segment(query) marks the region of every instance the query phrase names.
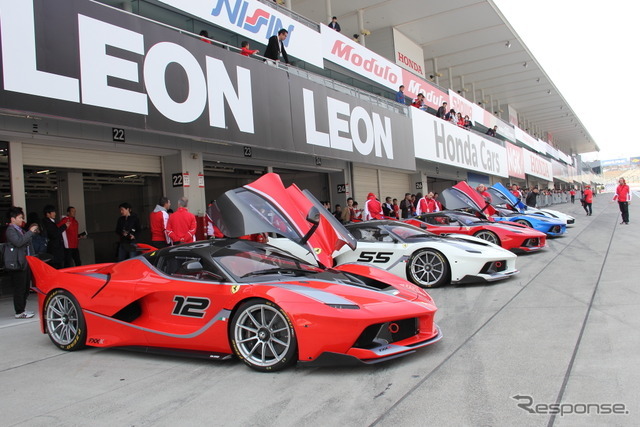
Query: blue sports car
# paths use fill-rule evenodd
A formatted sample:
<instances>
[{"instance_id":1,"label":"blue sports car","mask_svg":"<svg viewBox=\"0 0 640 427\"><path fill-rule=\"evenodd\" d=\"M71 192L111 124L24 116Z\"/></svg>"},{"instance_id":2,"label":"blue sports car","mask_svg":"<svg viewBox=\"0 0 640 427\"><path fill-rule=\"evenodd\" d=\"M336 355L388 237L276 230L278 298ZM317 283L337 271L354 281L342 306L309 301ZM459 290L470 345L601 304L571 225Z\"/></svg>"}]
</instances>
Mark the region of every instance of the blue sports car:
<instances>
[{"instance_id":1,"label":"blue sports car","mask_svg":"<svg viewBox=\"0 0 640 427\"><path fill-rule=\"evenodd\" d=\"M444 204L448 209L472 211L477 215L491 219L497 222L507 222L516 223L528 226L544 233L548 236L559 236L566 233L566 224L560 220L534 215L527 215L519 213L517 210L511 210L504 208L497 208L484 199L481 195L466 183L463 181L450 188L443 191L442 196ZM495 186L489 189L492 198L496 204L502 203L517 207L522 202L508 191L500 191L500 187L495 188ZM501 184L502 189L507 190Z\"/></svg>"},{"instance_id":2,"label":"blue sports car","mask_svg":"<svg viewBox=\"0 0 640 427\"><path fill-rule=\"evenodd\" d=\"M492 203L497 212L494 216L494 219L499 222L506 221L514 222L528 226L545 233L549 236L558 236L566 233L566 222L559 219L552 218L539 215L521 213L528 208L523 202L500 183L496 183L487 190L492 195Z\"/></svg>"}]
</instances>

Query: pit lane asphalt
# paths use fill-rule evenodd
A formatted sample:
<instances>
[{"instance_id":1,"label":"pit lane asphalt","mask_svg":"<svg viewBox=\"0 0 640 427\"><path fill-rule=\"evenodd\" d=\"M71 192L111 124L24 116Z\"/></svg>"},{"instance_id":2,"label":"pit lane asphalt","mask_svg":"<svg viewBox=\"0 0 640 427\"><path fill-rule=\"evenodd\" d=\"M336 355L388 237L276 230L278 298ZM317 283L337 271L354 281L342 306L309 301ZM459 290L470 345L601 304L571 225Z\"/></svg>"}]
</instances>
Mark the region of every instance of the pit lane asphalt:
<instances>
[{"instance_id":1,"label":"pit lane asphalt","mask_svg":"<svg viewBox=\"0 0 640 427\"><path fill-rule=\"evenodd\" d=\"M611 194L596 196L593 216L587 218L579 203L555 205L551 208L574 215L577 220L565 237L550 239L544 251L517 257L518 276L498 283L440 287L429 291L439 307L436 319L444 334L443 340L412 355L375 366L352 368L295 368L273 374L256 373L237 361L220 362L137 353L113 349L90 349L69 353L58 350L39 330L37 319L14 320L11 299L0 300L0 426L108 425L323 426L378 426L455 425L530 426L640 425L640 371L638 367L640 316L640 202L630 204L631 225L621 225L617 203L610 203ZM624 404L627 415L594 415L595 406L590 406L591 415L550 415L548 407L538 406L540 414L533 414L517 405L531 401L517 396L530 396L534 405L579 404L570 408L581 412L586 404ZM31 295L27 308L35 310L36 299Z\"/></svg>"}]
</instances>

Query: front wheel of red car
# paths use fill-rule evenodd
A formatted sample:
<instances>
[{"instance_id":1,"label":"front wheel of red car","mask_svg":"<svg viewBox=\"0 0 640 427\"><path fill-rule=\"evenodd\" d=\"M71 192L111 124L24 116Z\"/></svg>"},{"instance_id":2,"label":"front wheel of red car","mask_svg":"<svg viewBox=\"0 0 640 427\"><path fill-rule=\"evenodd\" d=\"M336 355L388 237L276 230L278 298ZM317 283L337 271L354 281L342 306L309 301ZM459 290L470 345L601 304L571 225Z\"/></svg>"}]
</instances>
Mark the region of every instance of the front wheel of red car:
<instances>
[{"instance_id":1,"label":"front wheel of red car","mask_svg":"<svg viewBox=\"0 0 640 427\"><path fill-rule=\"evenodd\" d=\"M500 241L498 237L494 232L486 230L482 230L478 232L473 236L484 240L485 240L496 245L500 246Z\"/></svg>"},{"instance_id":2,"label":"front wheel of red car","mask_svg":"<svg viewBox=\"0 0 640 427\"><path fill-rule=\"evenodd\" d=\"M48 334L52 342L61 349L68 351L78 350L85 347L87 334L86 328L86 324L82 310L79 304L73 295L67 291L62 289L56 289L47 295L44 306L44 312L46 328Z\"/></svg>"},{"instance_id":3,"label":"front wheel of red car","mask_svg":"<svg viewBox=\"0 0 640 427\"><path fill-rule=\"evenodd\" d=\"M292 323L286 313L278 305L266 300L252 300L242 304L233 317L231 324L230 337L233 350L237 357L250 367L258 371L267 372L277 371L295 363L297 359L297 341Z\"/></svg>"}]
</instances>

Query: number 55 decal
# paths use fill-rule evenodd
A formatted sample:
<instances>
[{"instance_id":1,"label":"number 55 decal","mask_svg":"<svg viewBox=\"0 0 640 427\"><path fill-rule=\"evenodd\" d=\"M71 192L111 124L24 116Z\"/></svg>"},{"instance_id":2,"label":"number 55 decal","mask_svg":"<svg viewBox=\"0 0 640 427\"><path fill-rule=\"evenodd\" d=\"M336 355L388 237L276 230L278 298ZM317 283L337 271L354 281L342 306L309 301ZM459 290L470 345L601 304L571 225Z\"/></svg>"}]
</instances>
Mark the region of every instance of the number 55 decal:
<instances>
[{"instance_id":1,"label":"number 55 decal","mask_svg":"<svg viewBox=\"0 0 640 427\"><path fill-rule=\"evenodd\" d=\"M359 262L372 263L370 262L377 263L386 263L390 261L393 254L393 252L373 252L363 251L357 260Z\"/></svg>"},{"instance_id":2,"label":"number 55 decal","mask_svg":"<svg viewBox=\"0 0 640 427\"><path fill-rule=\"evenodd\" d=\"M191 296L187 297L175 295L173 300L176 304L172 313L174 315L185 316L190 317L203 318L206 313L206 310L210 304L210 300L206 298L192 297Z\"/></svg>"}]
</instances>

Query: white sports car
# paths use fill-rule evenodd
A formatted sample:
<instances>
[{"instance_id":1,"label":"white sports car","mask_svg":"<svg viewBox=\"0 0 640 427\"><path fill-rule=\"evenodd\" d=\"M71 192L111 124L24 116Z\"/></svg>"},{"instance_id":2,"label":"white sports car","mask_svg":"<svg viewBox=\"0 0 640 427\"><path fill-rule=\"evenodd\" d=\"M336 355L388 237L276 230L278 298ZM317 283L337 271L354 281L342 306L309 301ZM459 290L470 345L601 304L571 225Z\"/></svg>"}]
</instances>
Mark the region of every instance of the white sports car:
<instances>
[{"instance_id":1,"label":"white sports car","mask_svg":"<svg viewBox=\"0 0 640 427\"><path fill-rule=\"evenodd\" d=\"M555 210L543 208L542 209L530 207L527 207L523 213L525 213L528 215L539 215L551 218L557 219L563 222L567 225L571 225L575 223L575 218L569 215Z\"/></svg>"},{"instance_id":2,"label":"white sports car","mask_svg":"<svg viewBox=\"0 0 640 427\"><path fill-rule=\"evenodd\" d=\"M345 226L357 241L356 250L346 247L333 254L337 264L357 262L368 263L407 279L417 285L424 287L434 287L449 283L465 283L483 281L489 282L507 278L518 273L516 266L516 255L498 246L481 239L466 235L440 236L402 222L386 220L352 223Z\"/></svg>"}]
</instances>

